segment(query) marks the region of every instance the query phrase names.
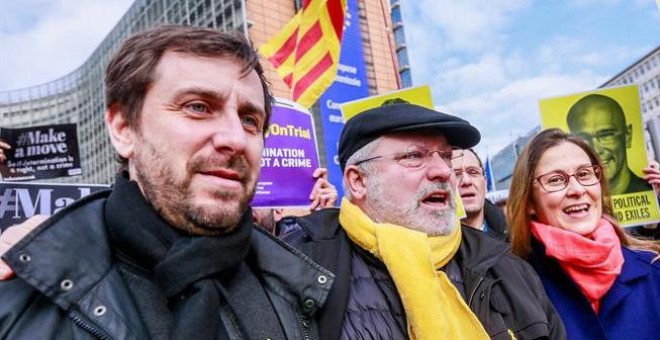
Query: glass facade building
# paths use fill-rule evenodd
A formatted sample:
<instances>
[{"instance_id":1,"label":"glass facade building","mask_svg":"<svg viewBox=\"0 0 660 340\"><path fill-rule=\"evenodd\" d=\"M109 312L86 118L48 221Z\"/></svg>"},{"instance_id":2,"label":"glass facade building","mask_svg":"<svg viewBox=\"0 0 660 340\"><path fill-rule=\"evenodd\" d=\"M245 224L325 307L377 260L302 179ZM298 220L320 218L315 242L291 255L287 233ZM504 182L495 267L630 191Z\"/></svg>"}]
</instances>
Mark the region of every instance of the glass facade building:
<instances>
[{"instance_id":1,"label":"glass facade building","mask_svg":"<svg viewBox=\"0 0 660 340\"><path fill-rule=\"evenodd\" d=\"M247 24L245 18L244 1L238 0L137 0L96 49L83 65L68 75L48 83L28 88L4 92L0 92L0 125L14 127L66 123L77 123L83 172L82 176L61 179L57 181L93 183L109 183L113 182L116 166L113 150L106 133L103 118L105 106L103 79L105 68L110 58L123 40L134 33L159 24L180 24L210 27L225 31L236 30L247 31Z\"/></svg>"},{"instance_id":2,"label":"glass facade building","mask_svg":"<svg viewBox=\"0 0 660 340\"><path fill-rule=\"evenodd\" d=\"M399 76L401 81L401 88L412 87L412 79L408 57L403 20L401 12L400 0L390 0L391 12L390 12L392 23L392 28L394 36L396 52L397 55Z\"/></svg>"},{"instance_id":3,"label":"glass facade building","mask_svg":"<svg viewBox=\"0 0 660 340\"><path fill-rule=\"evenodd\" d=\"M660 57L660 46L654 49L641 58L600 86L600 88L621 86L633 84L638 84L642 114L642 118L644 123L646 147L650 157L657 159L660 157Z\"/></svg>"},{"instance_id":4,"label":"glass facade building","mask_svg":"<svg viewBox=\"0 0 660 340\"><path fill-rule=\"evenodd\" d=\"M274 35L294 14L301 4L299 0L136 0L112 30L81 66L66 76L47 83L27 88L0 92L0 127L21 127L50 124L77 123L82 171L82 176L57 179L56 182L73 182L107 184L113 182L117 165L114 159L114 152L106 133L103 119L105 111L105 90L103 82L105 68L111 57L123 40L135 33L160 24L178 24L208 27L224 31L242 31L258 46ZM375 93L389 92L398 88L394 53L389 46L387 38L377 34L388 26L389 18L382 19L388 5L380 0L359 0L360 16L370 90ZM272 82L275 95L290 99L290 92L268 63L263 63L268 77Z\"/></svg>"}]
</instances>

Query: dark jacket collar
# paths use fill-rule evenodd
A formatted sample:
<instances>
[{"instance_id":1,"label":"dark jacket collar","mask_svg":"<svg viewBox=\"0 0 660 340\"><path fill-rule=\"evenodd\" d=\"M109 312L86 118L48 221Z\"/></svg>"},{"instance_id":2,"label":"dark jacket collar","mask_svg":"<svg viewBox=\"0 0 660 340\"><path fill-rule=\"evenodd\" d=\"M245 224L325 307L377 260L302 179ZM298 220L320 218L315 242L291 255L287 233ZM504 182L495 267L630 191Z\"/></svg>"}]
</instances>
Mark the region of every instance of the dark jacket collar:
<instances>
[{"instance_id":1,"label":"dark jacket collar","mask_svg":"<svg viewBox=\"0 0 660 340\"><path fill-rule=\"evenodd\" d=\"M487 233L502 241L506 241L508 237L508 232L506 220L505 216L501 208L500 208L489 201L485 199L484 210L484 217L487 222L489 226Z\"/></svg>"},{"instance_id":2,"label":"dark jacket collar","mask_svg":"<svg viewBox=\"0 0 660 340\"><path fill-rule=\"evenodd\" d=\"M497 262L509 249L509 245L494 237L481 231L468 226L462 225L462 241L457 256L461 264L461 266L476 273L483 274Z\"/></svg>"},{"instance_id":3,"label":"dark jacket collar","mask_svg":"<svg viewBox=\"0 0 660 340\"><path fill-rule=\"evenodd\" d=\"M320 339L339 339L341 332L350 288L351 268L351 243L346 234L340 226L338 218L339 208L327 208L296 219L304 232L294 234L304 234L304 238L309 238L312 242L305 242L300 245L301 251L311 256L322 266L333 272L336 276L333 286L329 293L327 301L323 309L318 316Z\"/></svg>"},{"instance_id":4,"label":"dark jacket collar","mask_svg":"<svg viewBox=\"0 0 660 340\"><path fill-rule=\"evenodd\" d=\"M251 246L247 261L251 261L251 267L261 273L261 276L267 284L284 289L289 295L294 297L303 308L306 300L311 299L315 300L316 306L313 310L306 307L302 309L311 314L324 304L335 279L335 275L331 272L318 264L305 255L261 228L255 227L251 239Z\"/></svg>"},{"instance_id":5,"label":"dark jacket collar","mask_svg":"<svg viewBox=\"0 0 660 340\"><path fill-rule=\"evenodd\" d=\"M17 275L39 289L62 309L67 310L111 270L112 259L102 213L106 197L112 191L100 191L73 203L48 219L8 251L5 256ZM68 290L60 289L60 282L67 279L73 281L73 287ZM29 256L29 261L21 260L27 258L23 255Z\"/></svg>"},{"instance_id":6,"label":"dark jacket collar","mask_svg":"<svg viewBox=\"0 0 660 340\"><path fill-rule=\"evenodd\" d=\"M98 318L93 315L95 309L99 306L105 306L108 310L99 322L107 326L102 328L112 338L140 339L148 336L143 326L138 312L130 299L130 294L119 273L114 269L107 232L104 226L103 213L105 199L111 191L101 191L88 196L70 205L50 218L23 239L6 254L5 258L20 278L47 297L57 306L74 318L79 317L87 319L86 323L94 323Z\"/></svg>"}]
</instances>

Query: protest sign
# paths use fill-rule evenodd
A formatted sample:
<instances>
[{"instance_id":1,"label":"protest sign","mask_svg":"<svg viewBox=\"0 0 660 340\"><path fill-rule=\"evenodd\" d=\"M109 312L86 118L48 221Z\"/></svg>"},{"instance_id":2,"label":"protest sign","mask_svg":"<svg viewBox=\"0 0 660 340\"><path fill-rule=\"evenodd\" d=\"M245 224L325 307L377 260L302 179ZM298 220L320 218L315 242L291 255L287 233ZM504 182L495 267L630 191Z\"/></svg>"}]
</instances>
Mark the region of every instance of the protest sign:
<instances>
[{"instance_id":1,"label":"protest sign","mask_svg":"<svg viewBox=\"0 0 660 340\"><path fill-rule=\"evenodd\" d=\"M274 104L261 161L261 173L257 185L255 196L252 202L252 207L278 207L295 208L308 207L310 203L309 196L316 180L312 176L315 169L319 167L318 152L312 115L307 109L294 102L278 98Z\"/></svg>"},{"instance_id":2,"label":"protest sign","mask_svg":"<svg viewBox=\"0 0 660 340\"><path fill-rule=\"evenodd\" d=\"M4 151L8 158L5 162L0 164L0 173L4 181L20 181L55 178L60 177L81 175L81 171L76 124L60 124L56 125L35 126L26 128L0 128L0 137L13 148Z\"/></svg>"},{"instance_id":3,"label":"protest sign","mask_svg":"<svg viewBox=\"0 0 660 340\"><path fill-rule=\"evenodd\" d=\"M92 193L110 188L106 185L66 184L35 183L0 182L0 230L4 230L8 227L22 222L32 216L37 215L51 215L62 209L73 202Z\"/></svg>"},{"instance_id":4,"label":"protest sign","mask_svg":"<svg viewBox=\"0 0 660 340\"><path fill-rule=\"evenodd\" d=\"M540 100L541 121L544 129L556 127L582 138L593 147L603 163L604 174L609 184L615 216L622 225L628 226L652 223L660 221L660 210L653 188L643 178L643 168L648 162L645 148L638 85L609 88Z\"/></svg>"},{"instance_id":5,"label":"protest sign","mask_svg":"<svg viewBox=\"0 0 660 340\"><path fill-rule=\"evenodd\" d=\"M381 106L385 103L406 102L432 109L434 108L429 85L422 85L424 86L413 87L395 91L385 94L347 102L341 105L341 109L344 120L346 121L360 112L376 107Z\"/></svg>"}]
</instances>

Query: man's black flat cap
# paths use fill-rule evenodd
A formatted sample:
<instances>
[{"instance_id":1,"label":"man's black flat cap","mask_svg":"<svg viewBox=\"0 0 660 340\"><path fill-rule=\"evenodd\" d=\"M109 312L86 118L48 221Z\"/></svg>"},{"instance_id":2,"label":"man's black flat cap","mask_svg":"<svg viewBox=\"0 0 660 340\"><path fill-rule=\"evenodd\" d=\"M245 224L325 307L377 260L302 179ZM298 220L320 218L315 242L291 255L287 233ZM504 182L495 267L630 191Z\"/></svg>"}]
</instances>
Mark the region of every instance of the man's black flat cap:
<instances>
[{"instance_id":1,"label":"man's black flat cap","mask_svg":"<svg viewBox=\"0 0 660 340\"><path fill-rule=\"evenodd\" d=\"M342 171L345 169L347 160L358 150L372 141L384 135L399 132L426 131L438 132L446 137L450 145L462 148L471 148L478 144L481 137L479 131L467 121L457 117L420 106L407 103L400 103L381 106L367 110L358 114L347 121L342 131L338 147L340 164Z\"/></svg>"}]
</instances>

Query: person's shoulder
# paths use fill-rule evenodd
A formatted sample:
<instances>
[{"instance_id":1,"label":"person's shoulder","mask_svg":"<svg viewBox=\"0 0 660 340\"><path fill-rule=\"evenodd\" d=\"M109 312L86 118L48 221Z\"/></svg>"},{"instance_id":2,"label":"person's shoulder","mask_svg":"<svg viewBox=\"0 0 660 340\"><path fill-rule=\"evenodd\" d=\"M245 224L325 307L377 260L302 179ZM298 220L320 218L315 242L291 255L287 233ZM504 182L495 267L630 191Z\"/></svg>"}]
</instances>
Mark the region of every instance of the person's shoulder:
<instances>
[{"instance_id":1,"label":"person's shoulder","mask_svg":"<svg viewBox=\"0 0 660 340\"><path fill-rule=\"evenodd\" d=\"M510 245L502 240L494 236L466 225L462 225L462 240L460 252L465 264L476 269L481 269L499 266L504 262L516 261L516 259L521 260L510 253ZM513 260L508 258L514 256Z\"/></svg>"},{"instance_id":2,"label":"person's shoulder","mask_svg":"<svg viewBox=\"0 0 660 340\"><path fill-rule=\"evenodd\" d=\"M509 247L508 243L496 235L462 224L461 226L463 235L467 243L471 243L476 246L485 247L485 246L498 248L496 249L501 250L505 249Z\"/></svg>"},{"instance_id":3,"label":"person's shoulder","mask_svg":"<svg viewBox=\"0 0 660 340\"><path fill-rule=\"evenodd\" d=\"M315 211L307 215L300 216L296 217L297 220L306 223L318 223L331 221L338 218L339 214L339 208L333 207L331 208L326 208Z\"/></svg>"},{"instance_id":4,"label":"person's shoulder","mask_svg":"<svg viewBox=\"0 0 660 340\"><path fill-rule=\"evenodd\" d=\"M307 235L313 239L326 239L335 236L339 229L340 229L338 220L339 212L339 208L324 208L307 215L295 217L285 223L296 223L301 227L289 234L298 234L302 233Z\"/></svg>"},{"instance_id":5,"label":"person's shoulder","mask_svg":"<svg viewBox=\"0 0 660 340\"><path fill-rule=\"evenodd\" d=\"M657 259L658 254L649 251L639 250L635 250L623 247L624 262L622 270L619 276L619 280L626 285L642 291L651 291L655 294L660 294L660 259Z\"/></svg>"},{"instance_id":6,"label":"person's shoulder","mask_svg":"<svg viewBox=\"0 0 660 340\"><path fill-rule=\"evenodd\" d=\"M530 264L526 261L513 253L509 243L495 236L467 226L463 226L463 235L467 244L471 244L469 251L479 254L479 258L483 261L491 263L494 268L505 268L522 270L526 272L533 270Z\"/></svg>"},{"instance_id":7,"label":"person's shoulder","mask_svg":"<svg viewBox=\"0 0 660 340\"><path fill-rule=\"evenodd\" d=\"M625 261L624 263L634 264L635 265L645 267L649 267L651 270L656 271L660 274L660 258L658 258L659 254L651 251L637 249L633 249L626 247L622 247L622 250Z\"/></svg>"}]
</instances>

